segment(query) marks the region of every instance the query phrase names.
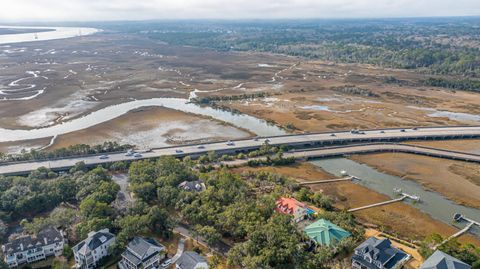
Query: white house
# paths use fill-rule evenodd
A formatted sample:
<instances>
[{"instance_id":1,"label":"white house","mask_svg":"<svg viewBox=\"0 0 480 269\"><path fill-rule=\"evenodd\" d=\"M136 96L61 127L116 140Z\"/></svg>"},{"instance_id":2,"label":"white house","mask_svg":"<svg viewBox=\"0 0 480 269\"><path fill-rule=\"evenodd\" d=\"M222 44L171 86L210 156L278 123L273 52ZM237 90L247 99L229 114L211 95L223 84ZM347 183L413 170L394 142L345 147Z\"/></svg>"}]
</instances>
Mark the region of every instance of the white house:
<instances>
[{"instance_id":1,"label":"white house","mask_svg":"<svg viewBox=\"0 0 480 269\"><path fill-rule=\"evenodd\" d=\"M27 263L33 263L45 259L50 256L59 256L62 254L64 246L64 237L62 232L52 227L48 227L40 231L36 236L24 235L10 241L1 247L4 254L4 261L11 267L15 267Z\"/></svg>"},{"instance_id":2,"label":"white house","mask_svg":"<svg viewBox=\"0 0 480 269\"><path fill-rule=\"evenodd\" d=\"M187 252L183 252L179 259L176 262L176 269L209 269L209 267L206 259L202 256L195 252L191 251L185 251Z\"/></svg>"},{"instance_id":3,"label":"white house","mask_svg":"<svg viewBox=\"0 0 480 269\"><path fill-rule=\"evenodd\" d=\"M165 259L165 247L153 239L149 238L134 237L132 241L128 245L126 250L122 254L122 260L118 264L119 269L152 269L159 268L160 260Z\"/></svg>"},{"instance_id":4,"label":"white house","mask_svg":"<svg viewBox=\"0 0 480 269\"><path fill-rule=\"evenodd\" d=\"M107 229L103 229L96 232L94 231L89 233L87 238L76 245L72 249L74 253L75 261L75 268L88 269L95 268L98 262L104 257L109 256L109 249L115 241L115 236Z\"/></svg>"}]
</instances>

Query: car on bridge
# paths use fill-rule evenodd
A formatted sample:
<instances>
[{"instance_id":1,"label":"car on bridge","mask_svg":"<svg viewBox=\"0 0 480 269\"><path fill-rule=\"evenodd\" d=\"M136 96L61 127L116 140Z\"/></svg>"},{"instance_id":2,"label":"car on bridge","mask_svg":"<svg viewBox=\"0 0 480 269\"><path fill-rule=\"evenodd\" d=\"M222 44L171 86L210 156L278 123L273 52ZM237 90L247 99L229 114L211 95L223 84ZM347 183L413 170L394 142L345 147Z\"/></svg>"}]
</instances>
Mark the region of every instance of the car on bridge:
<instances>
[{"instance_id":1,"label":"car on bridge","mask_svg":"<svg viewBox=\"0 0 480 269\"><path fill-rule=\"evenodd\" d=\"M102 155L98 158L101 159L107 159L110 157L107 155Z\"/></svg>"}]
</instances>

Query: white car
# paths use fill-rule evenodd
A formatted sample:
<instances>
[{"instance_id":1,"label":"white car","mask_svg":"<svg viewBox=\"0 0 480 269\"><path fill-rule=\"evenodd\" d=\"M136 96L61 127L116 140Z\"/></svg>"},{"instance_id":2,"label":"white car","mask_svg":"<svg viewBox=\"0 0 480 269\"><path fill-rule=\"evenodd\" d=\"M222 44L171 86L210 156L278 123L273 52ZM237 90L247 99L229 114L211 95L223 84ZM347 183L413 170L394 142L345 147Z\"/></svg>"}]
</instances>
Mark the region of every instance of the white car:
<instances>
[{"instance_id":1,"label":"white car","mask_svg":"<svg viewBox=\"0 0 480 269\"><path fill-rule=\"evenodd\" d=\"M107 155L102 155L98 158L101 159L107 159L110 157Z\"/></svg>"},{"instance_id":2,"label":"white car","mask_svg":"<svg viewBox=\"0 0 480 269\"><path fill-rule=\"evenodd\" d=\"M142 154L138 153L135 153L133 156L133 157L138 158L142 157Z\"/></svg>"},{"instance_id":3,"label":"white car","mask_svg":"<svg viewBox=\"0 0 480 269\"><path fill-rule=\"evenodd\" d=\"M165 268L172 264L172 260L171 259L168 259L160 265L162 266L160 267Z\"/></svg>"},{"instance_id":4,"label":"white car","mask_svg":"<svg viewBox=\"0 0 480 269\"><path fill-rule=\"evenodd\" d=\"M230 141L229 140L226 144L226 145L231 146L235 145L234 142Z\"/></svg>"}]
</instances>

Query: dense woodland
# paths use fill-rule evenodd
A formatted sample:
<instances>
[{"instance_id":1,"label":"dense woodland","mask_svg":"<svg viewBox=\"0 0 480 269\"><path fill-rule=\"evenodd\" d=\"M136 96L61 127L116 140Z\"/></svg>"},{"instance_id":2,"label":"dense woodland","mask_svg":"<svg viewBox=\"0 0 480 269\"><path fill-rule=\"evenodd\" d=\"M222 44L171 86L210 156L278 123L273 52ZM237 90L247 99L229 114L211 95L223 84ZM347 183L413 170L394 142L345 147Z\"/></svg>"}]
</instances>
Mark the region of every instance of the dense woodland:
<instances>
[{"instance_id":1,"label":"dense woodland","mask_svg":"<svg viewBox=\"0 0 480 269\"><path fill-rule=\"evenodd\" d=\"M64 148L60 148L49 151L42 150L32 149L28 151L24 149L19 153L15 154L5 154L0 151L0 163L5 162L25 161L32 160L43 160L61 158L73 156L82 156L94 154L108 153L125 151L134 147L131 145L122 145L116 142L107 141L102 144L98 145L91 146L86 144L80 144L69 146Z\"/></svg>"},{"instance_id":2,"label":"dense woodland","mask_svg":"<svg viewBox=\"0 0 480 269\"><path fill-rule=\"evenodd\" d=\"M470 18L446 18L363 20L301 20L291 21L287 20L267 21L169 21L131 23L127 25L114 23L101 26L113 30L139 34L175 45L185 45L211 48L223 51L259 51L279 53L308 58L351 63L363 63L395 68L418 69L433 74L444 74L476 77L480 76L480 34L478 30L480 18L472 17Z\"/></svg>"},{"instance_id":3,"label":"dense woodland","mask_svg":"<svg viewBox=\"0 0 480 269\"><path fill-rule=\"evenodd\" d=\"M112 251L112 257L118 257L130 239L136 235L154 235L169 239L176 224L190 228L192 233L203 238L213 250L221 243L232 246L227 256L228 265L244 268L331 268L334 264L346 258L363 239L363 228L357 224L352 214L335 209L329 197L300 186L291 179L268 172L234 172L226 168L214 169L201 168L219 157L210 154L202 160L193 161L188 158L181 160L170 157L163 157L157 160L140 160L130 164L120 163L88 170L83 163L79 163L67 173L59 175L45 168L38 169L26 177L0 177L0 225L0 231L7 232L4 224L19 221L27 232L35 233L44 227L52 225L67 230L71 246L86 237L89 231L107 228L117 234L117 242ZM297 228L289 216L279 214L274 212L275 202L279 196L292 196L324 210L318 217L328 219L352 233L352 237L341 241L334 247L324 247L312 248L303 232ZM112 179L112 173L119 169L128 171L129 189L134 195L136 201L125 210L120 210L114 205L120 188ZM453 240L442 249L478 267L480 263L480 249L469 245L461 246ZM202 192L190 192L177 188L178 184L184 181L202 180L208 188ZM281 155L282 150L265 145L253 155L272 154ZM433 239L439 241L436 236L425 239L423 252L427 256ZM71 250L67 247L64 255L71 258Z\"/></svg>"}]
</instances>

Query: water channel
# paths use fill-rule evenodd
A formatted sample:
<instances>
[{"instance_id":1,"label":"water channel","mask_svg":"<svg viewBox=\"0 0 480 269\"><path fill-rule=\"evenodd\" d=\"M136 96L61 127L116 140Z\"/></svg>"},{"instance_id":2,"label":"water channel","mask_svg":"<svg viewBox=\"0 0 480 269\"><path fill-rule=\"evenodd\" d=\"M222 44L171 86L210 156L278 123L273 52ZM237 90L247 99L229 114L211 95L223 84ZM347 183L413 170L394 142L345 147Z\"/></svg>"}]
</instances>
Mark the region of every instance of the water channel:
<instances>
[{"instance_id":1,"label":"water channel","mask_svg":"<svg viewBox=\"0 0 480 269\"><path fill-rule=\"evenodd\" d=\"M258 135L263 136L281 135L287 132L274 125L269 125L266 121L247 115L234 113L209 107L203 107L190 102L186 99L180 98L153 98L144 100L137 100L110 106L93 112L82 117L60 124L48 127L28 130L16 130L0 128L0 142L17 141L43 138L47 138L85 129L92 126L112 120L130 111L138 108L155 106L168 108L209 117L246 129Z\"/></svg>"},{"instance_id":2,"label":"water channel","mask_svg":"<svg viewBox=\"0 0 480 269\"><path fill-rule=\"evenodd\" d=\"M479 220L480 214L480 209L468 207L457 204L438 193L426 190L419 184L414 181L405 179L380 172L370 166L358 163L354 161L344 158L333 158L331 159L313 160L311 163L321 168L327 172L336 176L341 177L341 171L344 170L360 179L357 183L377 192L384 194L392 198L400 197L393 192L393 188L401 188L403 192L410 194L420 196L421 202L412 202L408 200L404 201L426 213L436 219L448 224L460 227L464 227L465 223L455 223L452 218L455 213L460 213L474 220ZM473 230L477 236L480 236L480 231L474 228Z\"/></svg>"},{"instance_id":3,"label":"water channel","mask_svg":"<svg viewBox=\"0 0 480 269\"><path fill-rule=\"evenodd\" d=\"M60 39L69 38L79 36L88 35L96 33L101 30L93 28L77 27L47 27L15 26L0 26L0 28L15 29L37 29L41 30L48 29L53 29L53 31L43 31L27 33L15 34L10 34L0 35L0 44L9 44L25 42L42 41Z\"/></svg>"}]
</instances>

